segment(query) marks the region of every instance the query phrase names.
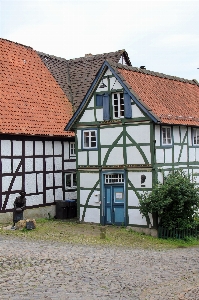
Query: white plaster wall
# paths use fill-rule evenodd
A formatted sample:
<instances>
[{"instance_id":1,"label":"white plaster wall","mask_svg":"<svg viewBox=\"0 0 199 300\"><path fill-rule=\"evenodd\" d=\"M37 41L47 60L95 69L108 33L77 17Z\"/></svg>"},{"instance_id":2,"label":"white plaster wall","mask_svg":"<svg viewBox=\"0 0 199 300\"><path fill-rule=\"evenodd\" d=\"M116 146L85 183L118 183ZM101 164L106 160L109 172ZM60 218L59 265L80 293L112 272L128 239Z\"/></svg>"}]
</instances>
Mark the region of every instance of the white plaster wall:
<instances>
[{"instance_id":1,"label":"white plaster wall","mask_svg":"<svg viewBox=\"0 0 199 300\"><path fill-rule=\"evenodd\" d=\"M19 194L11 194L13 195L9 195L8 202L7 201L6 209L13 209L13 205L15 200L18 195L19 197ZM4 202L6 197L4 194L2 197L3 204Z\"/></svg>"},{"instance_id":2,"label":"white plaster wall","mask_svg":"<svg viewBox=\"0 0 199 300\"><path fill-rule=\"evenodd\" d=\"M156 149L156 162L159 163L164 163L164 149Z\"/></svg>"},{"instance_id":3,"label":"white plaster wall","mask_svg":"<svg viewBox=\"0 0 199 300\"><path fill-rule=\"evenodd\" d=\"M89 151L89 165L98 165L98 151Z\"/></svg>"},{"instance_id":4,"label":"white plaster wall","mask_svg":"<svg viewBox=\"0 0 199 300\"><path fill-rule=\"evenodd\" d=\"M69 142L64 142L64 160L69 159Z\"/></svg>"},{"instance_id":5,"label":"white plaster wall","mask_svg":"<svg viewBox=\"0 0 199 300\"><path fill-rule=\"evenodd\" d=\"M82 116L79 121L80 122L88 122L89 119L89 122L93 122L95 121L94 114L94 109L90 110L92 109L88 110L85 110Z\"/></svg>"},{"instance_id":6,"label":"white plaster wall","mask_svg":"<svg viewBox=\"0 0 199 300\"><path fill-rule=\"evenodd\" d=\"M188 129L188 145L191 146L192 144L192 132L190 126Z\"/></svg>"},{"instance_id":7,"label":"white plaster wall","mask_svg":"<svg viewBox=\"0 0 199 300\"><path fill-rule=\"evenodd\" d=\"M181 126L180 128L181 132L181 144L187 131L187 128L185 126ZM186 143L187 141L187 137L186 137L184 142Z\"/></svg>"},{"instance_id":8,"label":"white plaster wall","mask_svg":"<svg viewBox=\"0 0 199 300\"><path fill-rule=\"evenodd\" d=\"M90 100L87 106L88 108L93 107L94 107L94 95Z\"/></svg>"},{"instance_id":9,"label":"white plaster wall","mask_svg":"<svg viewBox=\"0 0 199 300\"><path fill-rule=\"evenodd\" d=\"M155 125L155 134L156 146L160 146L160 126L159 125Z\"/></svg>"},{"instance_id":10,"label":"white plaster wall","mask_svg":"<svg viewBox=\"0 0 199 300\"><path fill-rule=\"evenodd\" d=\"M77 135L78 145L78 149L81 149L81 130L77 130ZM78 153L78 155L79 155L79 154Z\"/></svg>"},{"instance_id":11,"label":"white plaster wall","mask_svg":"<svg viewBox=\"0 0 199 300\"><path fill-rule=\"evenodd\" d=\"M129 220L129 224L143 225L147 225L146 219L142 217L142 215L140 213L139 209L128 209Z\"/></svg>"},{"instance_id":12,"label":"white plaster wall","mask_svg":"<svg viewBox=\"0 0 199 300\"><path fill-rule=\"evenodd\" d=\"M2 160L2 173L11 173L11 160L10 159L6 159L2 158L1 162Z\"/></svg>"},{"instance_id":13,"label":"white plaster wall","mask_svg":"<svg viewBox=\"0 0 199 300\"><path fill-rule=\"evenodd\" d=\"M43 204L43 194L39 194L35 195L27 196L26 199L27 199L26 204L28 206Z\"/></svg>"},{"instance_id":14,"label":"white plaster wall","mask_svg":"<svg viewBox=\"0 0 199 300\"><path fill-rule=\"evenodd\" d=\"M106 165L119 165L124 164L123 151L123 147L117 147L113 148L109 155Z\"/></svg>"},{"instance_id":15,"label":"white plaster wall","mask_svg":"<svg viewBox=\"0 0 199 300\"><path fill-rule=\"evenodd\" d=\"M45 141L45 155L53 155L53 145L52 141Z\"/></svg>"},{"instance_id":16,"label":"white plaster wall","mask_svg":"<svg viewBox=\"0 0 199 300\"><path fill-rule=\"evenodd\" d=\"M72 162L68 161L69 162L64 162L64 170L72 169L76 169L76 162Z\"/></svg>"},{"instance_id":17,"label":"white plaster wall","mask_svg":"<svg viewBox=\"0 0 199 300\"><path fill-rule=\"evenodd\" d=\"M63 200L63 192L62 188L59 188L55 189L55 200Z\"/></svg>"},{"instance_id":18,"label":"white plaster wall","mask_svg":"<svg viewBox=\"0 0 199 300\"><path fill-rule=\"evenodd\" d=\"M62 157L54 157L54 159L55 171L62 170Z\"/></svg>"},{"instance_id":19,"label":"white plaster wall","mask_svg":"<svg viewBox=\"0 0 199 300\"><path fill-rule=\"evenodd\" d=\"M96 192L97 191L94 191L91 196L89 200L88 204L92 206L100 206L99 198L96 194L95 196ZM81 190L80 193L80 203L83 205L85 205L87 199L90 192L90 190Z\"/></svg>"},{"instance_id":20,"label":"white plaster wall","mask_svg":"<svg viewBox=\"0 0 199 300\"><path fill-rule=\"evenodd\" d=\"M187 145L184 145L182 151L180 159L180 162L187 162Z\"/></svg>"},{"instance_id":21,"label":"white plaster wall","mask_svg":"<svg viewBox=\"0 0 199 300\"><path fill-rule=\"evenodd\" d=\"M13 171L15 172L17 168L18 167L20 162L21 162L21 159L13 159ZM19 170L20 173L22 170L22 165Z\"/></svg>"},{"instance_id":22,"label":"white plaster wall","mask_svg":"<svg viewBox=\"0 0 199 300\"><path fill-rule=\"evenodd\" d=\"M13 155L16 156L21 156L22 154L22 141L17 141L13 140Z\"/></svg>"},{"instance_id":23,"label":"white plaster wall","mask_svg":"<svg viewBox=\"0 0 199 300\"><path fill-rule=\"evenodd\" d=\"M27 194L32 193L36 193L36 174L34 173L32 174L25 174L25 190Z\"/></svg>"},{"instance_id":24,"label":"white plaster wall","mask_svg":"<svg viewBox=\"0 0 199 300\"><path fill-rule=\"evenodd\" d=\"M143 151L147 159L149 164L151 164L151 153L150 146L141 146L141 148Z\"/></svg>"},{"instance_id":25,"label":"white plaster wall","mask_svg":"<svg viewBox=\"0 0 199 300\"><path fill-rule=\"evenodd\" d=\"M173 133L174 143L181 143L180 138L179 126L173 126Z\"/></svg>"},{"instance_id":26,"label":"white plaster wall","mask_svg":"<svg viewBox=\"0 0 199 300\"><path fill-rule=\"evenodd\" d=\"M93 187L99 179L99 173L80 173L80 187L85 188L93 188Z\"/></svg>"},{"instance_id":27,"label":"white plaster wall","mask_svg":"<svg viewBox=\"0 0 199 300\"><path fill-rule=\"evenodd\" d=\"M9 140L1 140L1 155L4 156L11 156L11 141Z\"/></svg>"},{"instance_id":28,"label":"white plaster wall","mask_svg":"<svg viewBox=\"0 0 199 300\"><path fill-rule=\"evenodd\" d=\"M46 167L46 171L52 171L53 169L53 157L47 157L46 159L45 157Z\"/></svg>"},{"instance_id":29,"label":"white plaster wall","mask_svg":"<svg viewBox=\"0 0 199 300\"><path fill-rule=\"evenodd\" d=\"M96 208L87 208L85 214L84 222L87 222L100 223L100 209Z\"/></svg>"},{"instance_id":30,"label":"white plaster wall","mask_svg":"<svg viewBox=\"0 0 199 300\"><path fill-rule=\"evenodd\" d=\"M141 124L138 126L129 126L127 127L127 131L132 138L138 143L150 143L150 125L141 125Z\"/></svg>"},{"instance_id":31,"label":"white plaster wall","mask_svg":"<svg viewBox=\"0 0 199 300\"><path fill-rule=\"evenodd\" d=\"M43 142L41 141L35 141L35 155L43 155Z\"/></svg>"},{"instance_id":32,"label":"white plaster wall","mask_svg":"<svg viewBox=\"0 0 199 300\"><path fill-rule=\"evenodd\" d=\"M54 141L54 155L62 155L62 145L61 141Z\"/></svg>"},{"instance_id":33,"label":"white plaster wall","mask_svg":"<svg viewBox=\"0 0 199 300\"><path fill-rule=\"evenodd\" d=\"M102 165L106 154L108 150L108 148L101 148L101 163Z\"/></svg>"},{"instance_id":34,"label":"white plaster wall","mask_svg":"<svg viewBox=\"0 0 199 300\"><path fill-rule=\"evenodd\" d=\"M100 129L100 141L101 145L112 145L113 143L122 131L122 127L109 127L111 128Z\"/></svg>"},{"instance_id":35,"label":"white plaster wall","mask_svg":"<svg viewBox=\"0 0 199 300\"><path fill-rule=\"evenodd\" d=\"M158 182L163 183L163 173L159 172L158 173Z\"/></svg>"},{"instance_id":36,"label":"white plaster wall","mask_svg":"<svg viewBox=\"0 0 199 300\"><path fill-rule=\"evenodd\" d=\"M128 206L139 206L139 201L134 191L130 190L128 190Z\"/></svg>"},{"instance_id":37,"label":"white plaster wall","mask_svg":"<svg viewBox=\"0 0 199 300\"><path fill-rule=\"evenodd\" d=\"M25 172L33 172L33 158L25 158Z\"/></svg>"},{"instance_id":38,"label":"white plaster wall","mask_svg":"<svg viewBox=\"0 0 199 300\"><path fill-rule=\"evenodd\" d=\"M12 178L12 176L5 176L7 177L3 176L2 179L2 192L8 191L8 189L10 185Z\"/></svg>"},{"instance_id":39,"label":"white plaster wall","mask_svg":"<svg viewBox=\"0 0 199 300\"><path fill-rule=\"evenodd\" d=\"M195 148L196 157L196 161L199 161L199 148Z\"/></svg>"},{"instance_id":40,"label":"white plaster wall","mask_svg":"<svg viewBox=\"0 0 199 300\"><path fill-rule=\"evenodd\" d=\"M137 146L130 146L132 147L128 147L126 148L127 156L127 164L145 164L144 160L139 151L136 147Z\"/></svg>"},{"instance_id":41,"label":"white plaster wall","mask_svg":"<svg viewBox=\"0 0 199 300\"><path fill-rule=\"evenodd\" d=\"M180 154L181 146L177 145L175 145L174 148L174 162L178 162L178 159Z\"/></svg>"},{"instance_id":42,"label":"white plaster wall","mask_svg":"<svg viewBox=\"0 0 199 300\"><path fill-rule=\"evenodd\" d=\"M16 176L13 184L12 188L13 192L15 190L21 190L22 186L22 176Z\"/></svg>"},{"instance_id":43,"label":"white plaster wall","mask_svg":"<svg viewBox=\"0 0 199 300\"><path fill-rule=\"evenodd\" d=\"M142 188L141 185L141 175L145 175L146 176L146 180L145 181L142 185L145 185L145 188L152 188L152 172L147 172L143 170L144 171L138 172L129 172L128 175L128 179L131 181L135 188Z\"/></svg>"},{"instance_id":44,"label":"white plaster wall","mask_svg":"<svg viewBox=\"0 0 199 300\"><path fill-rule=\"evenodd\" d=\"M53 185L53 173L50 173L46 174L46 187L52 187Z\"/></svg>"},{"instance_id":45,"label":"white plaster wall","mask_svg":"<svg viewBox=\"0 0 199 300\"><path fill-rule=\"evenodd\" d=\"M112 74L112 72L108 69L105 74L104 76L111 76Z\"/></svg>"},{"instance_id":46,"label":"white plaster wall","mask_svg":"<svg viewBox=\"0 0 199 300\"><path fill-rule=\"evenodd\" d=\"M33 141L25 141L25 155L28 156L32 156L33 154Z\"/></svg>"},{"instance_id":47,"label":"white plaster wall","mask_svg":"<svg viewBox=\"0 0 199 300\"><path fill-rule=\"evenodd\" d=\"M35 171L43 171L43 159L41 158L35 158Z\"/></svg>"},{"instance_id":48,"label":"white plaster wall","mask_svg":"<svg viewBox=\"0 0 199 300\"><path fill-rule=\"evenodd\" d=\"M71 192L65 192L65 199L67 200L71 200L69 199L73 200L71 199L77 199L77 192L75 191Z\"/></svg>"},{"instance_id":49,"label":"white plaster wall","mask_svg":"<svg viewBox=\"0 0 199 300\"><path fill-rule=\"evenodd\" d=\"M61 172L59 173L54 173L55 186L59 186L62 187L62 173Z\"/></svg>"},{"instance_id":50,"label":"white plaster wall","mask_svg":"<svg viewBox=\"0 0 199 300\"><path fill-rule=\"evenodd\" d=\"M103 121L103 108L96 108L96 120L99 121Z\"/></svg>"},{"instance_id":51,"label":"white plaster wall","mask_svg":"<svg viewBox=\"0 0 199 300\"><path fill-rule=\"evenodd\" d=\"M83 152L79 152L78 157L78 165L87 165L87 151L81 151Z\"/></svg>"},{"instance_id":52,"label":"white plaster wall","mask_svg":"<svg viewBox=\"0 0 199 300\"><path fill-rule=\"evenodd\" d=\"M189 162L195 162L196 160L196 148L189 148Z\"/></svg>"},{"instance_id":53,"label":"white plaster wall","mask_svg":"<svg viewBox=\"0 0 199 300\"><path fill-rule=\"evenodd\" d=\"M46 203L50 203L54 202L54 200L53 189L49 189L51 190L46 190Z\"/></svg>"},{"instance_id":54,"label":"white plaster wall","mask_svg":"<svg viewBox=\"0 0 199 300\"><path fill-rule=\"evenodd\" d=\"M81 205L85 205L86 202L89 194L90 192L90 190L80 190L80 203Z\"/></svg>"},{"instance_id":55,"label":"white plaster wall","mask_svg":"<svg viewBox=\"0 0 199 300\"><path fill-rule=\"evenodd\" d=\"M111 77L110 80L110 89L114 89L115 90L124 88L122 86L115 77Z\"/></svg>"},{"instance_id":56,"label":"white plaster wall","mask_svg":"<svg viewBox=\"0 0 199 300\"><path fill-rule=\"evenodd\" d=\"M172 163L172 148L165 148L165 163Z\"/></svg>"},{"instance_id":57,"label":"white plaster wall","mask_svg":"<svg viewBox=\"0 0 199 300\"><path fill-rule=\"evenodd\" d=\"M141 110L139 109L137 105L132 105L132 118L134 118L145 117Z\"/></svg>"},{"instance_id":58,"label":"white plaster wall","mask_svg":"<svg viewBox=\"0 0 199 300\"><path fill-rule=\"evenodd\" d=\"M43 173L39 173L35 176L37 176L37 188L39 193L43 192Z\"/></svg>"}]
</instances>

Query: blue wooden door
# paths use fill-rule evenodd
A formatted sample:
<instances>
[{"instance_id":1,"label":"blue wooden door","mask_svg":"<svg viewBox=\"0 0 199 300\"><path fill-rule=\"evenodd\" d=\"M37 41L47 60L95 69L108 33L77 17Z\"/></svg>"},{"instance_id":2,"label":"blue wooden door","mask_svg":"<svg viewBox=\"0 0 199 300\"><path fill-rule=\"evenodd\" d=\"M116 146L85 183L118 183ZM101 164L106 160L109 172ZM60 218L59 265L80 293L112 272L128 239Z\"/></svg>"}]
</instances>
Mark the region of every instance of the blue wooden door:
<instances>
[{"instance_id":1,"label":"blue wooden door","mask_svg":"<svg viewBox=\"0 0 199 300\"><path fill-rule=\"evenodd\" d=\"M105 185L105 223L108 224L123 225L125 220L124 215L124 187L122 186L107 185L106 187Z\"/></svg>"}]
</instances>

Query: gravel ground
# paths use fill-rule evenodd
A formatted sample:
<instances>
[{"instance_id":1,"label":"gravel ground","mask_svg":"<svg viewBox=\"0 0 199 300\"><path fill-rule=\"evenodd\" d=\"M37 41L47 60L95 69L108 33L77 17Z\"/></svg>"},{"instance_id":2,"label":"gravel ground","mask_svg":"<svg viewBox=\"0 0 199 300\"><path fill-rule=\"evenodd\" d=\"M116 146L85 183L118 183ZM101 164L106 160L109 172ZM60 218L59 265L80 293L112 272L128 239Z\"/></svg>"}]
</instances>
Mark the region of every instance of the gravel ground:
<instances>
[{"instance_id":1,"label":"gravel ground","mask_svg":"<svg viewBox=\"0 0 199 300\"><path fill-rule=\"evenodd\" d=\"M199 299L199 248L179 248L174 250L156 251L152 250L126 249L110 247L74 245L54 242L32 241L23 239L0 236L0 299L22 300L43 299L47 300L54 299L86 300L93 299L133 299L163 300L172 299Z\"/></svg>"}]
</instances>

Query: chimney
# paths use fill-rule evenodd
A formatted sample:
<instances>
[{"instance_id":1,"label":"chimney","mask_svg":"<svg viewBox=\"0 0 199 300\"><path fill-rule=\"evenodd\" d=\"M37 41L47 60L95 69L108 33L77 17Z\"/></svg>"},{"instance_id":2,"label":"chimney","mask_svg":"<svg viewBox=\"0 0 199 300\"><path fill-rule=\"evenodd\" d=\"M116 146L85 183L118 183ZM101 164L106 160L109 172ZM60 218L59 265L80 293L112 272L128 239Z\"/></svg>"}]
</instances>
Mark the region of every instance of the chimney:
<instances>
[{"instance_id":1,"label":"chimney","mask_svg":"<svg viewBox=\"0 0 199 300\"><path fill-rule=\"evenodd\" d=\"M144 66L140 66L140 69L146 69L146 67Z\"/></svg>"},{"instance_id":2,"label":"chimney","mask_svg":"<svg viewBox=\"0 0 199 300\"><path fill-rule=\"evenodd\" d=\"M85 54L85 57L88 57L93 56L90 52L89 54Z\"/></svg>"}]
</instances>

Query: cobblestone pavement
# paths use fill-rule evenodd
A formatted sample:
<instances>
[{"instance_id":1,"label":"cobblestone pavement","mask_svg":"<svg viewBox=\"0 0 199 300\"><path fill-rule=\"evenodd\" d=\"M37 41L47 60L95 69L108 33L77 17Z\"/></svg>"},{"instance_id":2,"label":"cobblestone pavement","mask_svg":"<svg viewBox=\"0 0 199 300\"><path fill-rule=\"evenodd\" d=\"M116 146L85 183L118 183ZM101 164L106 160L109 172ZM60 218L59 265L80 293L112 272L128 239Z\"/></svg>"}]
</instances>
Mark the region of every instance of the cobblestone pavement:
<instances>
[{"instance_id":1,"label":"cobblestone pavement","mask_svg":"<svg viewBox=\"0 0 199 300\"><path fill-rule=\"evenodd\" d=\"M55 299L61 300L68 299L73 300L86 299L122 299L158 300L177 299L181 300L190 299L199 299L199 248L195 247L190 249L180 248L173 250L157 251L133 249L126 249L110 247L74 245L54 242L30 241L23 239L0 236L0 299L4 300L8 299L12 300Z\"/></svg>"}]
</instances>

